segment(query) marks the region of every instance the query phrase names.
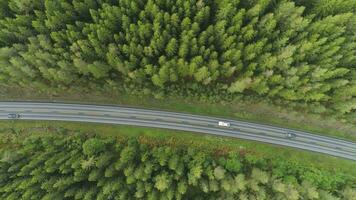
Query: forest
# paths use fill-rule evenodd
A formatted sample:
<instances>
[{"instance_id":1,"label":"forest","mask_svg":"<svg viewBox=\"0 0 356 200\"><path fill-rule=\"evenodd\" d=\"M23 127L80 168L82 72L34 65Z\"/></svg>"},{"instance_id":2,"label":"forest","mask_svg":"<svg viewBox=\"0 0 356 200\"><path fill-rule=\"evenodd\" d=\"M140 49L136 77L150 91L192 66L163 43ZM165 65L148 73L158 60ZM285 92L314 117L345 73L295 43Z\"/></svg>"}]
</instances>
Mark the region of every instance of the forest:
<instances>
[{"instance_id":1,"label":"forest","mask_svg":"<svg viewBox=\"0 0 356 200\"><path fill-rule=\"evenodd\" d=\"M95 199L99 200L120 199L124 200L137 199L161 200L166 199L198 199L227 200L231 199L248 200L262 200L266 199L283 200L313 199L330 200L354 200L356 195L355 184L356 179L348 174L322 170L300 163L279 159L266 159L247 152L240 154L229 152L222 153L202 151L194 147L188 147L177 145L167 145L148 138L136 137L118 137L84 133L67 133L60 131L44 135L26 135L2 134L0 138L0 199L5 200L29 199L38 200Z\"/></svg>"},{"instance_id":2,"label":"forest","mask_svg":"<svg viewBox=\"0 0 356 200\"><path fill-rule=\"evenodd\" d=\"M348 119L354 117L356 106L356 1L352 0L178 0L174 1L158 0L0 0L0 84L35 88L42 91L51 91L79 86L92 90L118 90L130 93L137 92L160 97L167 95L185 97L194 96L210 101L231 100L238 97L255 98L290 107L303 106L312 113L327 114Z\"/></svg>"}]
</instances>

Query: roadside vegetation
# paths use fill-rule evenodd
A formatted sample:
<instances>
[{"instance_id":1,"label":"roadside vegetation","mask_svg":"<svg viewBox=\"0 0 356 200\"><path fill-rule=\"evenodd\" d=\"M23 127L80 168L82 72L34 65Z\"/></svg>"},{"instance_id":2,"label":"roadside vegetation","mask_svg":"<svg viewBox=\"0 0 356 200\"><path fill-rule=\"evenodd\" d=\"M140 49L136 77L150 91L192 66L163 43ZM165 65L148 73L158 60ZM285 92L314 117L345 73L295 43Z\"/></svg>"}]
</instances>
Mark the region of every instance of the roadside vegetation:
<instances>
[{"instance_id":1,"label":"roadside vegetation","mask_svg":"<svg viewBox=\"0 0 356 200\"><path fill-rule=\"evenodd\" d=\"M6 134L11 137L22 136L36 135L40 136L55 133L63 133L63 131L97 134L105 136L121 137L146 137L152 140L156 140L163 144L171 145L172 141L175 145L184 146L193 146L197 149L208 152L220 151L233 151L237 152L242 151L250 152L261 158L279 159L299 163L303 163L303 165L332 172L341 172L356 177L356 168L353 167L355 162L322 154L297 149L245 140L226 137L222 137L203 134L153 128L114 125L90 123L60 122L54 121L0 121L0 132Z\"/></svg>"},{"instance_id":2,"label":"roadside vegetation","mask_svg":"<svg viewBox=\"0 0 356 200\"><path fill-rule=\"evenodd\" d=\"M264 150L275 149L274 156L268 156L259 150L259 146L244 148L248 143L238 140L233 140L210 136L202 140L202 136L195 136L188 133L156 129L59 122L51 123L31 122L1 122L0 139L0 193L1 199L133 199L291 199L353 199L355 195L355 174L350 160L349 167L342 159L338 160L348 168L348 172L335 168L315 166L310 162L297 161L283 157L283 149L278 150L278 147L265 147ZM320 156L327 160L328 156ZM228 142L224 145L219 145Z\"/></svg>"},{"instance_id":3,"label":"roadside vegetation","mask_svg":"<svg viewBox=\"0 0 356 200\"><path fill-rule=\"evenodd\" d=\"M356 124L344 122L334 118L324 117L306 112L303 110L296 111L287 107L279 106L257 99L251 99L247 101L238 100L230 102L220 102L214 103L200 100L196 98L192 97L181 98L173 97L158 99L150 95L137 93L138 94L130 94L118 92L98 90L96 91L89 91L84 88L73 88L66 90L58 90L47 92L41 92L33 88L27 87L22 88L16 87L8 87L4 86L0 88L0 101L44 101L101 104L108 104L139 107L143 108L182 112L187 113L204 115L234 119L272 125L306 131L322 135L341 138L353 141L356 141Z\"/></svg>"}]
</instances>

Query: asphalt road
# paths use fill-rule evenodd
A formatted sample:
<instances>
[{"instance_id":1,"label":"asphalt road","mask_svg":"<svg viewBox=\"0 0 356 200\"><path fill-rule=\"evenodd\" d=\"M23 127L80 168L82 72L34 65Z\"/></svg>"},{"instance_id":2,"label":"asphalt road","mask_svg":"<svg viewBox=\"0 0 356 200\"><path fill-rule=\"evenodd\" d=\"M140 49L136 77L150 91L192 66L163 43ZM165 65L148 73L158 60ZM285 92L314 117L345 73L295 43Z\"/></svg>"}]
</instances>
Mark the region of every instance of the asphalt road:
<instances>
[{"instance_id":1,"label":"asphalt road","mask_svg":"<svg viewBox=\"0 0 356 200\"><path fill-rule=\"evenodd\" d=\"M20 120L49 120L64 121L87 122L128 125L148 127L163 128L203 133L215 135L232 137L297 148L326 154L347 159L356 160L356 143L340 139L322 136L295 130L234 120L194 115L154 110L112 106L92 105L78 104L56 103L20 102L0 102L0 120L8 119L8 113L16 113L20 114ZM218 121L230 122L231 127L222 127L218 126ZM296 138L289 138L285 136L287 132L295 134Z\"/></svg>"}]
</instances>

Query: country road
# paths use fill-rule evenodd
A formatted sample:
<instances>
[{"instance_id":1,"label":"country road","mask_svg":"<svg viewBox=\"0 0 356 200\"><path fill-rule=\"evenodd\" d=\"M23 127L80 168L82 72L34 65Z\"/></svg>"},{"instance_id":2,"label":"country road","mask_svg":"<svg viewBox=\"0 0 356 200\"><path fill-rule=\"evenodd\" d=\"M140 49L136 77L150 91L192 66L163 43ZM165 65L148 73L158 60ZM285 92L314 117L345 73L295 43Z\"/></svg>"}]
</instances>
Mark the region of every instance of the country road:
<instances>
[{"instance_id":1,"label":"country road","mask_svg":"<svg viewBox=\"0 0 356 200\"><path fill-rule=\"evenodd\" d=\"M210 134L215 135L232 137L297 148L326 154L347 159L356 160L356 143L339 139L317 135L305 132L259 124L234 120L187 114L154 110L125 107L96 105L57 103L21 102L0 102L0 120L9 120L8 113L16 113L20 114L20 120L47 120L102 123L139 126L148 127L163 128ZM218 126L219 121L229 122L231 127L222 127ZM292 133L296 135L295 139L286 137L286 133Z\"/></svg>"}]
</instances>

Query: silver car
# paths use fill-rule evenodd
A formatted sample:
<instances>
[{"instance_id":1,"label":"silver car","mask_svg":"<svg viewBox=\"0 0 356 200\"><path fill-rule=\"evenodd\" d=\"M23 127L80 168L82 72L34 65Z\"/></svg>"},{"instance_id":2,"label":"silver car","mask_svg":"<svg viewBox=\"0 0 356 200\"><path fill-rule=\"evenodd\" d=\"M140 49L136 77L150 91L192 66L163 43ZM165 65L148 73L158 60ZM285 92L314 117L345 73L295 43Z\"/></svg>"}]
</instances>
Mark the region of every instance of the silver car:
<instances>
[{"instance_id":1,"label":"silver car","mask_svg":"<svg viewBox=\"0 0 356 200\"><path fill-rule=\"evenodd\" d=\"M295 133L287 132L286 135L287 138L295 138L297 135Z\"/></svg>"},{"instance_id":2,"label":"silver car","mask_svg":"<svg viewBox=\"0 0 356 200\"><path fill-rule=\"evenodd\" d=\"M8 118L11 119L16 119L20 118L20 115L16 113L10 113L9 115L8 113Z\"/></svg>"}]
</instances>

